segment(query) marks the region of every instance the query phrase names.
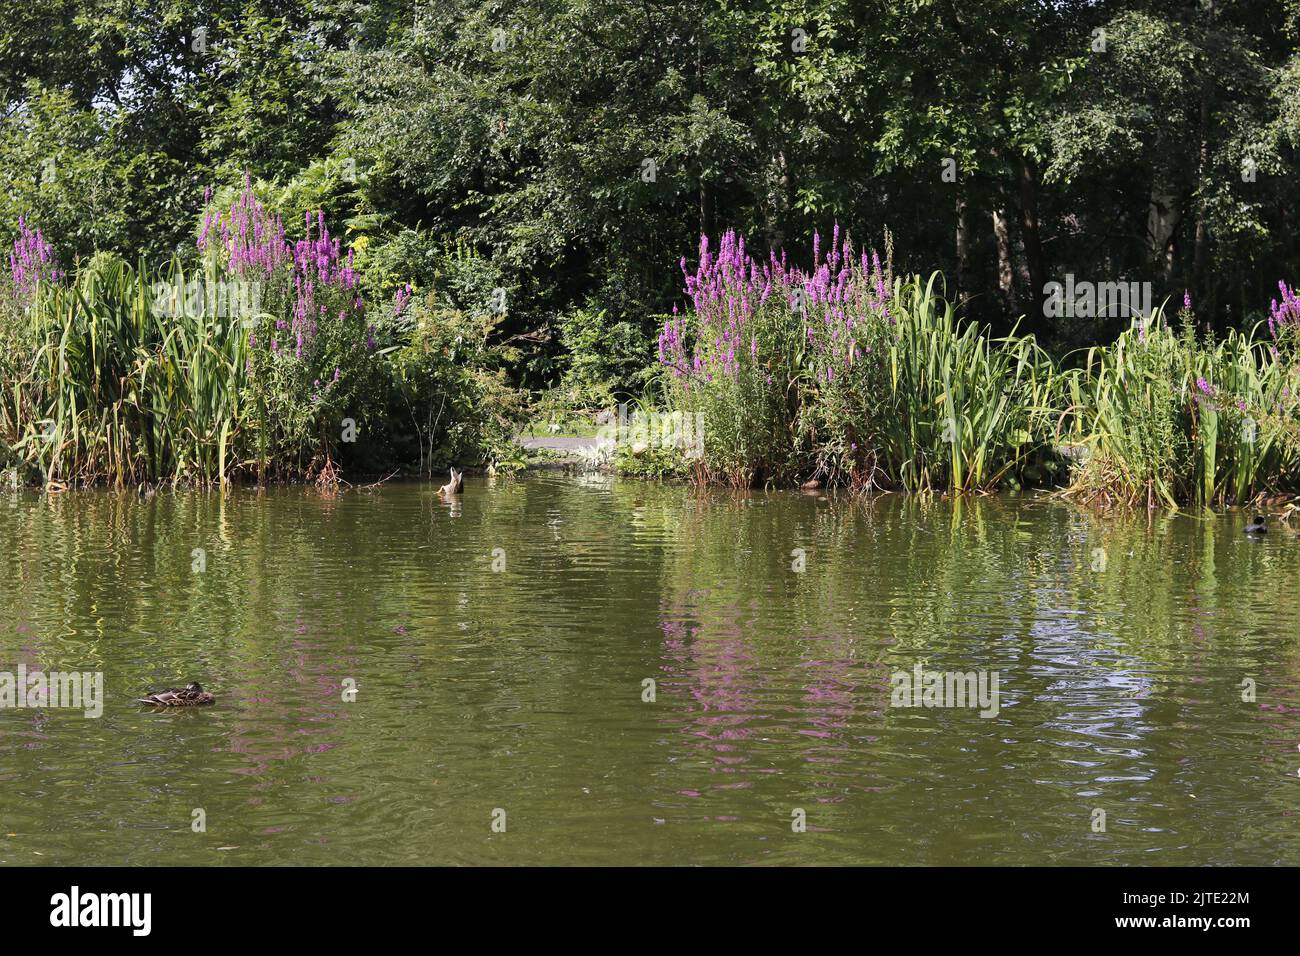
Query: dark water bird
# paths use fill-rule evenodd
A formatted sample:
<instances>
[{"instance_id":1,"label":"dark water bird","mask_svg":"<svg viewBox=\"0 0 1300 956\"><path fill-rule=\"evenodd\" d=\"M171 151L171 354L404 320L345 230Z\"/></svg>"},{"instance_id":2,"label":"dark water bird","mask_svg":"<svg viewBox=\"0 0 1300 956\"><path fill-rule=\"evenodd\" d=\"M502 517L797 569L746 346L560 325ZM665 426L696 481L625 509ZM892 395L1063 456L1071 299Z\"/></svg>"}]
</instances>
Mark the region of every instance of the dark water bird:
<instances>
[{"instance_id":1,"label":"dark water bird","mask_svg":"<svg viewBox=\"0 0 1300 956\"><path fill-rule=\"evenodd\" d=\"M209 705L215 703L215 698L213 694L205 690L196 682L192 682L182 689L169 689L150 694L144 698L139 698L140 702L147 705L165 707L188 707Z\"/></svg>"},{"instance_id":2,"label":"dark water bird","mask_svg":"<svg viewBox=\"0 0 1300 956\"><path fill-rule=\"evenodd\" d=\"M451 481L439 489L438 493L443 496L450 496L462 493L463 472L459 472L455 468L451 468L450 473Z\"/></svg>"},{"instance_id":3,"label":"dark water bird","mask_svg":"<svg viewBox=\"0 0 1300 956\"><path fill-rule=\"evenodd\" d=\"M1257 514L1251 523L1246 526L1245 533L1249 535L1259 535L1267 533L1267 526L1265 517Z\"/></svg>"}]
</instances>

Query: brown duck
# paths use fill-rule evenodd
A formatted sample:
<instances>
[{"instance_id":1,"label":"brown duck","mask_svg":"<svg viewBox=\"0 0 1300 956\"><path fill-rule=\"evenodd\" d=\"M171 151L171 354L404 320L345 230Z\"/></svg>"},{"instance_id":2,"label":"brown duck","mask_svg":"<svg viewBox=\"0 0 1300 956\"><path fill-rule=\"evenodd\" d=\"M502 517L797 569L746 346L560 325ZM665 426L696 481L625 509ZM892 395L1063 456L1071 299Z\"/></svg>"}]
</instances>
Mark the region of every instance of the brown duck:
<instances>
[{"instance_id":1,"label":"brown duck","mask_svg":"<svg viewBox=\"0 0 1300 956\"><path fill-rule=\"evenodd\" d=\"M204 690L198 682L188 684L184 689L169 689L150 694L138 700L145 705L163 707L186 707L210 705L216 701L213 694Z\"/></svg>"},{"instance_id":2,"label":"brown duck","mask_svg":"<svg viewBox=\"0 0 1300 956\"><path fill-rule=\"evenodd\" d=\"M451 482L439 488L438 494L445 497L449 497L458 494L462 493L463 473L453 468L450 471Z\"/></svg>"}]
</instances>

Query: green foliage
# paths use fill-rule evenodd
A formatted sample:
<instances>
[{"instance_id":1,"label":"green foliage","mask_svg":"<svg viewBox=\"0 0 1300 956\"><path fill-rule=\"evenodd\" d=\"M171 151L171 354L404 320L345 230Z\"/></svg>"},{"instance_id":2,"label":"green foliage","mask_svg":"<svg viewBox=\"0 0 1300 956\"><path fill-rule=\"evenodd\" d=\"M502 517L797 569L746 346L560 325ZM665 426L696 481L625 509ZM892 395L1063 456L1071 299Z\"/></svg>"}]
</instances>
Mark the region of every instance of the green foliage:
<instances>
[{"instance_id":1,"label":"green foliage","mask_svg":"<svg viewBox=\"0 0 1300 956\"><path fill-rule=\"evenodd\" d=\"M363 269L367 288L375 297L391 297L397 289L409 284L417 291L424 291L434 287L442 273L448 254L447 245L428 231L413 229L403 229L373 241L363 236L357 243L360 267Z\"/></svg>"},{"instance_id":2,"label":"green foliage","mask_svg":"<svg viewBox=\"0 0 1300 956\"><path fill-rule=\"evenodd\" d=\"M670 407L704 423L704 454L692 467L696 479L741 488L757 484L790 482L805 466L798 427L807 389L803 323L785 304L774 301L758 309L747 332L756 341L756 355L744 353L735 376L720 375L690 384L673 378L668 384Z\"/></svg>"},{"instance_id":3,"label":"green foliage","mask_svg":"<svg viewBox=\"0 0 1300 956\"><path fill-rule=\"evenodd\" d=\"M798 477L814 477L865 492L877 488L962 492L992 489L1009 476L1018 476L1047 441L1054 370L1050 360L1029 336L995 339L975 323L957 321L955 307L935 291L937 276L895 280L887 314L864 315L855 327L855 358L829 363L807 344L812 338L805 319L774 295L744 330L755 337L750 353L738 352L739 373L675 384L670 390L672 407L702 415L705 424L704 459L696 469L697 478L740 486L765 480L788 484Z\"/></svg>"},{"instance_id":4,"label":"green foliage","mask_svg":"<svg viewBox=\"0 0 1300 956\"><path fill-rule=\"evenodd\" d=\"M1296 488L1300 474L1300 448L1296 425L1300 411L1300 365L1290 347L1233 331L1220 341L1198 339L1192 329L1190 312L1183 312L1184 328L1173 330L1158 309L1148 325L1123 332L1114 346L1090 349L1081 367L1065 374L1064 393L1069 424L1066 436L1086 446L1089 452L1068 492L1075 497L1104 504L1138 504L1176 507L1185 501L1204 506L1229 503L1244 504L1262 493Z\"/></svg>"},{"instance_id":5,"label":"green foliage","mask_svg":"<svg viewBox=\"0 0 1300 956\"><path fill-rule=\"evenodd\" d=\"M810 403L811 415L818 423L817 470L834 478L846 471L849 481L856 486L881 484L915 490L975 491L995 487L1008 476L1018 476L1044 444L1049 420L1054 366L1031 337L1012 335L996 339L974 322L958 322L955 308L935 291L936 276L896 281L889 308L896 324L878 327L870 353L854 365L859 376L838 376L832 385L818 380L816 400Z\"/></svg>"},{"instance_id":6,"label":"green foliage","mask_svg":"<svg viewBox=\"0 0 1300 956\"><path fill-rule=\"evenodd\" d=\"M644 447L628 444L621 444L616 447L613 462L616 473L622 476L656 481L685 479L690 476L692 463L679 446L663 444L648 444Z\"/></svg>"},{"instance_id":7,"label":"green foliage","mask_svg":"<svg viewBox=\"0 0 1300 956\"><path fill-rule=\"evenodd\" d=\"M380 403L386 375L382 354L367 344L368 325L363 313L340 307L342 296L336 291L320 288L317 300L326 306L316 333L298 355L292 337L277 327L292 310L285 289L268 289L268 308L254 325L251 342L262 347L251 348L247 363L246 400L257 410L248 428L261 474L278 472L287 478L304 473L318 453L328 457L345 448L340 444L346 418L351 420L362 440L379 427ZM269 350L265 344L274 340L277 347Z\"/></svg>"},{"instance_id":8,"label":"green foliage","mask_svg":"<svg viewBox=\"0 0 1300 956\"><path fill-rule=\"evenodd\" d=\"M84 260L72 281L42 278L30 286L5 285L0 294L0 432L5 467L37 472L47 482L214 482L255 475L258 479L334 476L336 455L347 464L416 463L424 470L454 462L514 462L513 436L521 415L520 393L507 384L503 365L518 358L513 349L490 343L500 319L483 312L464 314L429 293L414 304L403 299L361 303L339 248L327 280L312 261L305 281L283 258L231 261L220 228L256 223L264 238L258 253L287 256L274 221L260 209L255 215L205 228L205 251L194 268L175 258L161 271L130 265L109 252ZM453 257L457 273L472 271L469 257ZM237 200L245 210L255 207L251 189ZM329 242L312 246L324 260Z\"/></svg>"},{"instance_id":9,"label":"green foliage","mask_svg":"<svg viewBox=\"0 0 1300 956\"><path fill-rule=\"evenodd\" d=\"M1300 198L1300 4L1293 0L1209 4L1170 0L1095 3L779 0L758 4L664 0L647 6L599 0L437 0L427 5L347 0L35 0L13 7L0 24L0 224L25 214L51 237L67 267L98 252L201 271L191 241L194 207L206 187L236 189L245 172L296 238L304 212L321 208L356 254L381 346L411 347L411 330L389 322L391 296L408 283L471 325L496 317L479 357L493 373L569 408L602 406L643 389L648 322L682 304L677 259L701 235L736 226L770 252L831 223L896 222L900 261L909 274L943 273L972 328L916 301L921 320L873 343L880 357L829 383L777 326L762 330L768 366L688 401L710 406L713 477L727 482L786 481L806 472L861 486L972 487L1025 477L1041 444L1043 355L1116 340L1125 319L1048 320L1039 307L1045 279L1151 280L1157 298L1191 289L1224 348L1260 317L1275 278L1300 259L1294 211ZM1115 454L1155 484L1160 454L1174 456L1167 492L1241 496L1283 465L1223 469L1232 414L1215 412L1212 468L1207 414L1180 418L1154 381L1190 363L1189 357L1098 350L1151 386L1131 410L1151 431ZM279 455L316 455L343 409L312 391L322 368L259 367L253 370L276 424L238 426ZM385 374L355 356L322 354L321 362L354 363L356 414L375 417L392 397ZM11 321L6 338L99 326L65 300L62 314ZM1240 386L1241 400L1288 434L1275 406L1255 408L1275 380ZM1212 371L1246 375L1250 363L1224 355ZM1015 394L1004 408L992 380L1002 374ZM951 416L957 441L945 443L934 431ZM446 454L466 443L435 438ZM389 440L376 419L368 435Z\"/></svg>"},{"instance_id":10,"label":"green foliage","mask_svg":"<svg viewBox=\"0 0 1300 956\"><path fill-rule=\"evenodd\" d=\"M133 258L139 254L167 256L185 234L189 225L175 215L183 202L187 218L198 195L193 178L165 155L154 153L125 154L121 145L128 132L94 109L78 106L70 93L42 88L34 82L28 84L26 108L0 122L0 174L6 188L0 191L0 232L10 233L21 214L41 224L48 234L58 237L64 259L91 255L96 249L115 250Z\"/></svg>"},{"instance_id":11,"label":"green foliage","mask_svg":"<svg viewBox=\"0 0 1300 956\"><path fill-rule=\"evenodd\" d=\"M49 481L90 481L107 476L120 485L144 480L213 481L224 479L236 464L232 453L248 411L241 398L242 372L247 356L247 340L239 326L205 308L170 315L154 306L158 282L185 285L189 278L177 262L158 274L101 254L88 262L72 284L43 284L27 308L10 296L5 315L5 390L0 411L0 438Z\"/></svg>"},{"instance_id":12,"label":"green foliage","mask_svg":"<svg viewBox=\"0 0 1300 956\"><path fill-rule=\"evenodd\" d=\"M263 14L254 3L213 18L194 19L207 29L201 71L187 91L192 97L192 107L208 115L201 141L201 152L218 180L235 181L248 172L262 178L287 179L317 156L324 146L331 128L327 96L315 66L320 51L304 38L302 13L293 19ZM309 204L303 210L323 207Z\"/></svg>"},{"instance_id":13,"label":"green foliage","mask_svg":"<svg viewBox=\"0 0 1300 956\"><path fill-rule=\"evenodd\" d=\"M501 364L512 360L511 349L490 343L499 320L487 314L469 314L447 306L432 295L423 296L409 305L410 326L405 343L392 354L392 380L387 437L398 460L418 462L418 469L427 475L452 463L512 463L518 455L513 440L523 416L522 394L507 383Z\"/></svg>"},{"instance_id":14,"label":"green foliage","mask_svg":"<svg viewBox=\"0 0 1300 956\"><path fill-rule=\"evenodd\" d=\"M701 234L737 227L772 250L829 223L894 222L907 271L948 275L966 313L1004 331L1016 324L1051 348L1110 341L1120 328L1101 319L1047 323L1038 308L1043 282L1070 272L1093 281L1151 278L1158 298L1190 288L1216 329L1249 327L1272 282L1300 253L1292 212L1300 195L1296 0L1209 4L1169 0L1099 3L777 0L758 5L666 0L650 7L602 0L436 0L428 5L342 0L32 0L0 23L0 222L25 212L61 241L66 262L102 249L161 262L185 241L201 191L252 174L293 231L298 211L318 208L378 249L412 231L471 250L511 295L501 334L533 336L511 376L533 389L557 385L575 363L548 334L559 317L587 310L632 333L679 301L675 258ZM38 179L50 159L57 178Z\"/></svg>"},{"instance_id":15,"label":"green foliage","mask_svg":"<svg viewBox=\"0 0 1300 956\"><path fill-rule=\"evenodd\" d=\"M604 310L580 308L561 315L558 320L560 340L566 354L566 367L559 388L567 394L575 407L608 409L630 394L639 394L648 383L649 371L646 367L646 358L651 352L652 340L635 322L613 321Z\"/></svg>"},{"instance_id":16,"label":"green foliage","mask_svg":"<svg viewBox=\"0 0 1300 956\"><path fill-rule=\"evenodd\" d=\"M280 186L278 179L274 187L268 186L258 192L266 204L282 217L292 236L300 236L305 215L323 212L328 222L341 224L346 235L350 237L376 230L380 217L367 211L358 180L359 174L355 161L348 158L324 157L315 159Z\"/></svg>"}]
</instances>

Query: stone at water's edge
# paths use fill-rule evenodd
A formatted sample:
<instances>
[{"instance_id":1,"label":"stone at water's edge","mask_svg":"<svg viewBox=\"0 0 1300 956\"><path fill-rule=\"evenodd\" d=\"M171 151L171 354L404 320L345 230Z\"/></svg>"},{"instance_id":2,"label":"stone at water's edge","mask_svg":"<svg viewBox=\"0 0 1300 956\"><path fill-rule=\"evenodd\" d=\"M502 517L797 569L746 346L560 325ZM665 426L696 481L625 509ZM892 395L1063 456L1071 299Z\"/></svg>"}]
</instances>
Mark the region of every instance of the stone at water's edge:
<instances>
[{"instance_id":1,"label":"stone at water's edge","mask_svg":"<svg viewBox=\"0 0 1300 956\"><path fill-rule=\"evenodd\" d=\"M540 438L519 436L517 440L524 449L548 449L566 451L595 448L597 444L597 439L593 437L579 437L575 436L559 437L544 437Z\"/></svg>"},{"instance_id":2,"label":"stone at water's edge","mask_svg":"<svg viewBox=\"0 0 1300 956\"><path fill-rule=\"evenodd\" d=\"M1090 458L1091 451L1090 447L1084 444L1063 444L1052 446L1053 452L1061 457L1080 463L1086 462Z\"/></svg>"}]
</instances>

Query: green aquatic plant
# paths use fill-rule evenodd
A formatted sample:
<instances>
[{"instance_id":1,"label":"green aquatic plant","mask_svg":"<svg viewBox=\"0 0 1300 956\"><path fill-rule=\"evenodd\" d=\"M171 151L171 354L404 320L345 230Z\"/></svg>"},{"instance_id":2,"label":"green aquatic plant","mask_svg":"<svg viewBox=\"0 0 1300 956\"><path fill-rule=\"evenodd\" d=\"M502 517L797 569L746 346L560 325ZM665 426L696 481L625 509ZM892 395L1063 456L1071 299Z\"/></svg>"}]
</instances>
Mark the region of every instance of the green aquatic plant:
<instances>
[{"instance_id":1,"label":"green aquatic plant","mask_svg":"<svg viewBox=\"0 0 1300 956\"><path fill-rule=\"evenodd\" d=\"M6 325L7 365L0 423L6 441L50 481L89 481L105 476L119 484L170 479L209 481L223 479L231 462L228 456L243 421L240 390L247 340L242 328L206 304L170 311L160 301L160 289L185 289L191 282L176 261L165 272L151 273L141 264L134 266L104 253L86 263L71 284L45 285Z\"/></svg>"},{"instance_id":2,"label":"green aquatic plant","mask_svg":"<svg viewBox=\"0 0 1300 956\"><path fill-rule=\"evenodd\" d=\"M893 335L883 337L879 362L886 375L885 400L878 405L876 433L883 472L894 484L913 491L940 490L967 492L993 488L1026 467L1042 446L1050 418L1049 400L1054 379L1053 363L1030 336L1009 335L996 339L975 323L959 321L953 304L935 291L938 274L923 282L920 277L897 281L892 301L896 323Z\"/></svg>"},{"instance_id":3,"label":"green aquatic plant","mask_svg":"<svg viewBox=\"0 0 1300 956\"><path fill-rule=\"evenodd\" d=\"M1179 328L1173 328L1160 307L1146 320L1122 333L1113 345L1088 349L1080 366L1063 375L1064 436L1089 450L1066 494L1101 504L1141 504L1157 506L1244 504L1259 495L1295 487L1300 476L1300 449L1292 436L1297 418L1297 368L1258 325L1250 335L1231 330L1220 339L1195 334L1190 302L1185 302Z\"/></svg>"}]
</instances>

